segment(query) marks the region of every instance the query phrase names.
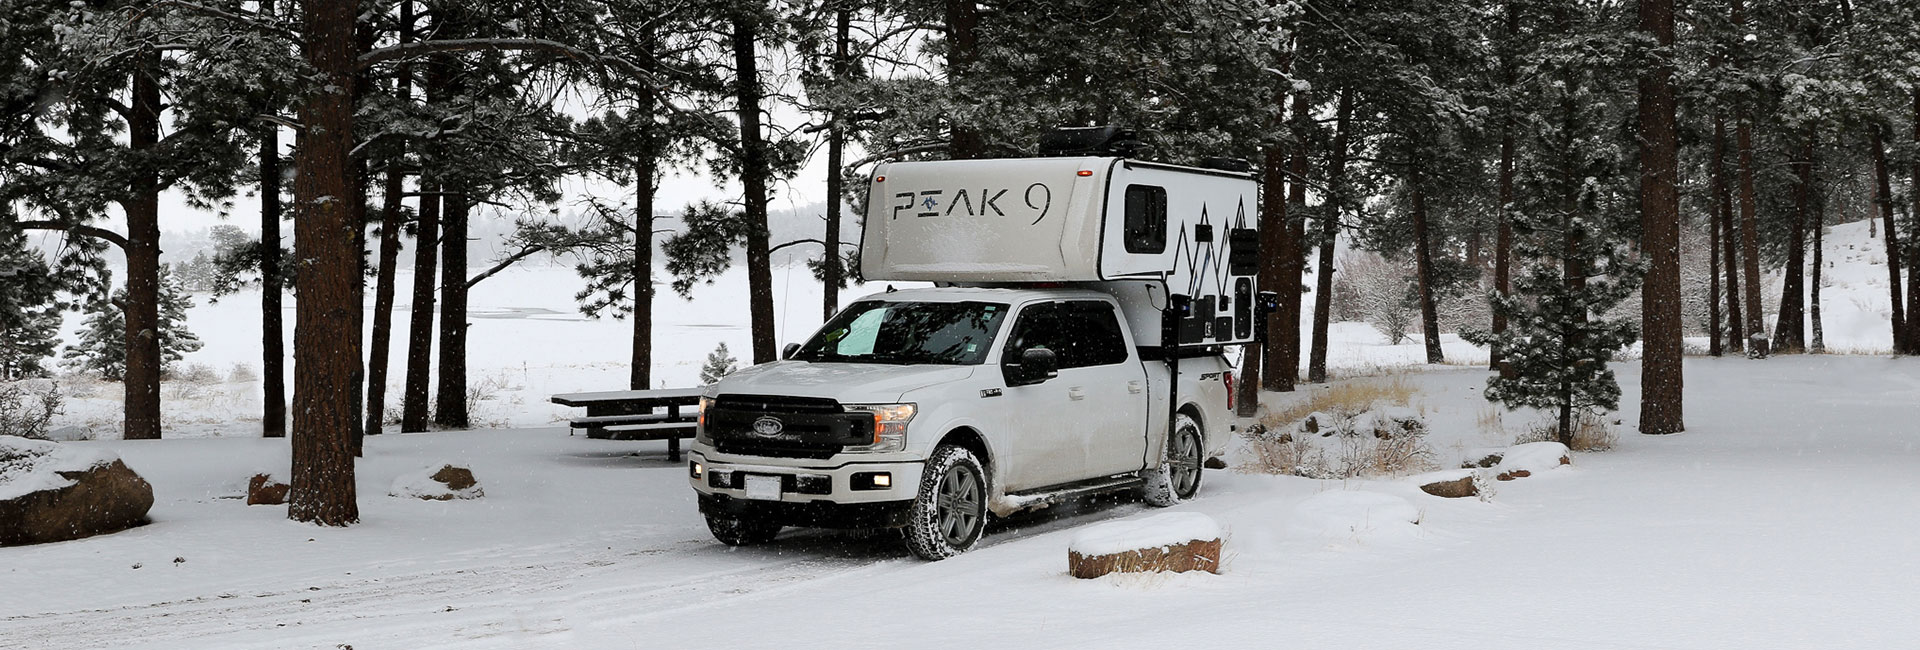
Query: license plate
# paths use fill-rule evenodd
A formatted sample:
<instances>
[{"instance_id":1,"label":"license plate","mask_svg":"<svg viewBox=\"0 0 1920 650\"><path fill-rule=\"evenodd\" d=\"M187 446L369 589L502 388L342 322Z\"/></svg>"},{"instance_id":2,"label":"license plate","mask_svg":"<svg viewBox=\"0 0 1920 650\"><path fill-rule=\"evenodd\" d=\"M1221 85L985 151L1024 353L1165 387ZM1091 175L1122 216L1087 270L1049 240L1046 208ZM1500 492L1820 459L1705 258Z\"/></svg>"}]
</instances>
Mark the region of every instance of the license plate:
<instances>
[{"instance_id":1,"label":"license plate","mask_svg":"<svg viewBox=\"0 0 1920 650\"><path fill-rule=\"evenodd\" d=\"M745 479L745 487L746 497L750 499L769 500L779 500L782 494L781 479L777 476L761 476L747 475Z\"/></svg>"}]
</instances>

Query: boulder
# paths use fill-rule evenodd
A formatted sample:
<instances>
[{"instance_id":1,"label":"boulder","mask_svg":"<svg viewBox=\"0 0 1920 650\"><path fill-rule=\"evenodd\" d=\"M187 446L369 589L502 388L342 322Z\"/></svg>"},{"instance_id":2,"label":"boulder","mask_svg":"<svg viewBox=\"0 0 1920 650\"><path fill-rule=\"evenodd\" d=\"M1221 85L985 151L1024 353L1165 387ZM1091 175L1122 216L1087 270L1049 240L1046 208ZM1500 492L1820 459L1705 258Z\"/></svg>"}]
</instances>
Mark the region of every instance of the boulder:
<instances>
[{"instance_id":1,"label":"boulder","mask_svg":"<svg viewBox=\"0 0 1920 650\"><path fill-rule=\"evenodd\" d=\"M1464 470L1451 471L1437 472L1414 477L1414 481L1420 485L1420 489L1430 495L1446 498L1462 498L1479 496L1473 472Z\"/></svg>"},{"instance_id":2,"label":"boulder","mask_svg":"<svg viewBox=\"0 0 1920 650\"><path fill-rule=\"evenodd\" d=\"M446 501L481 498L484 493L470 469L449 464L437 467L429 466L404 474L396 478L390 490L390 496Z\"/></svg>"},{"instance_id":3,"label":"boulder","mask_svg":"<svg viewBox=\"0 0 1920 650\"><path fill-rule=\"evenodd\" d=\"M289 484L268 473L261 473L253 475L249 480L247 494L247 505L281 505L286 503L290 489Z\"/></svg>"},{"instance_id":4,"label":"boulder","mask_svg":"<svg viewBox=\"0 0 1920 650\"><path fill-rule=\"evenodd\" d=\"M0 546L32 544L78 539L122 530L146 523L146 515L154 502L152 486L110 451L0 435Z\"/></svg>"},{"instance_id":5,"label":"boulder","mask_svg":"<svg viewBox=\"0 0 1920 650\"><path fill-rule=\"evenodd\" d=\"M1210 516L1191 512L1174 512L1092 526L1076 535L1069 547L1069 573L1076 578L1089 579L1112 573L1204 571L1219 574L1223 541L1220 527Z\"/></svg>"}]
</instances>

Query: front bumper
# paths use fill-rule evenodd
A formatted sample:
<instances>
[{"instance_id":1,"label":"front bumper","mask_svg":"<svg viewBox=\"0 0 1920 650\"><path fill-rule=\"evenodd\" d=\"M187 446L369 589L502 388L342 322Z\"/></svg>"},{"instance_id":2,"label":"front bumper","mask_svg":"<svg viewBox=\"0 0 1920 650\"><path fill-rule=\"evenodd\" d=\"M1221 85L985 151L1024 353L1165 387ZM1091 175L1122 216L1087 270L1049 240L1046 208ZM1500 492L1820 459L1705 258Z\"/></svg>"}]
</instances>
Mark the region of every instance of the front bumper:
<instances>
[{"instance_id":1,"label":"front bumper","mask_svg":"<svg viewBox=\"0 0 1920 650\"><path fill-rule=\"evenodd\" d=\"M696 463L702 468L700 477L689 476L690 485L703 496L713 495L746 501L750 500L742 482L713 479L716 472L725 477L745 475L781 477L784 488L777 499L750 499L770 503L802 503L857 504L910 501L915 497L924 469L923 461L842 462L787 459L741 460L737 457L729 460L718 460L710 449L698 445L689 455L689 469ZM865 477L878 473L887 474L891 486L875 489ZM862 475L862 489L856 489L856 474Z\"/></svg>"}]
</instances>

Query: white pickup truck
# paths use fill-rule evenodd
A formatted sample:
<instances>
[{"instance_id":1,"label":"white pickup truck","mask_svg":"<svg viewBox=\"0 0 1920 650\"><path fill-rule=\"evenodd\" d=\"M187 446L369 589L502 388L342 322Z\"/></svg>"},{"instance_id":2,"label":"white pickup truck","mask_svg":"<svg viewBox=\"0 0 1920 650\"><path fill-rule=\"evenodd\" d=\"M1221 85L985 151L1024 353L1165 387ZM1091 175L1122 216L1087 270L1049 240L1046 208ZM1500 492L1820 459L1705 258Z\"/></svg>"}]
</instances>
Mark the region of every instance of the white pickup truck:
<instances>
[{"instance_id":1,"label":"white pickup truck","mask_svg":"<svg viewBox=\"0 0 1920 650\"><path fill-rule=\"evenodd\" d=\"M1258 298L1252 288L1252 226L1229 217L1251 203L1255 184L1244 174L1103 157L896 163L876 170L863 240L863 269L868 279L939 280L942 286L882 292L853 302L804 343L789 345L782 360L737 371L711 386L701 401L698 432L689 457L690 480L713 535L730 546L768 542L785 526L904 528L907 545L919 557L940 560L975 546L990 518L1089 493L1133 489L1153 505L1173 505L1196 494L1204 461L1220 453L1241 421L1234 416L1231 366L1223 348L1253 340Z\"/></svg>"}]
</instances>

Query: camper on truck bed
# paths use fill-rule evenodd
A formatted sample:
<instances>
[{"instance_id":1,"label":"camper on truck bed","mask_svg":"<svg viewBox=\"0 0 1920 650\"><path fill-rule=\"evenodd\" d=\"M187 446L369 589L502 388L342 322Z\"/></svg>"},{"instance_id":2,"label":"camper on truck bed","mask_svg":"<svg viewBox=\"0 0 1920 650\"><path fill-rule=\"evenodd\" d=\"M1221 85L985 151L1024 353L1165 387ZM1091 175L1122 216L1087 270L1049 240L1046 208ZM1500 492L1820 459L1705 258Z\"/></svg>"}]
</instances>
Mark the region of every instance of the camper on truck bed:
<instances>
[{"instance_id":1,"label":"camper on truck bed","mask_svg":"<svg viewBox=\"0 0 1920 650\"><path fill-rule=\"evenodd\" d=\"M1220 453L1240 422L1233 413L1233 373L1222 347L1254 341L1262 298L1256 288L1255 182L1245 173L1174 166L1106 156L882 164L873 174L862 242L863 273L869 281L929 280L939 287L883 292L857 300L777 361L734 372L706 390L690 460L690 480L715 538L732 545L768 542L785 526L904 528L907 545L917 556L936 560L966 551L979 540L989 519L1095 492L1136 490L1152 505L1170 506L1196 494L1204 460Z\"/></svg>"}]
</instances>

